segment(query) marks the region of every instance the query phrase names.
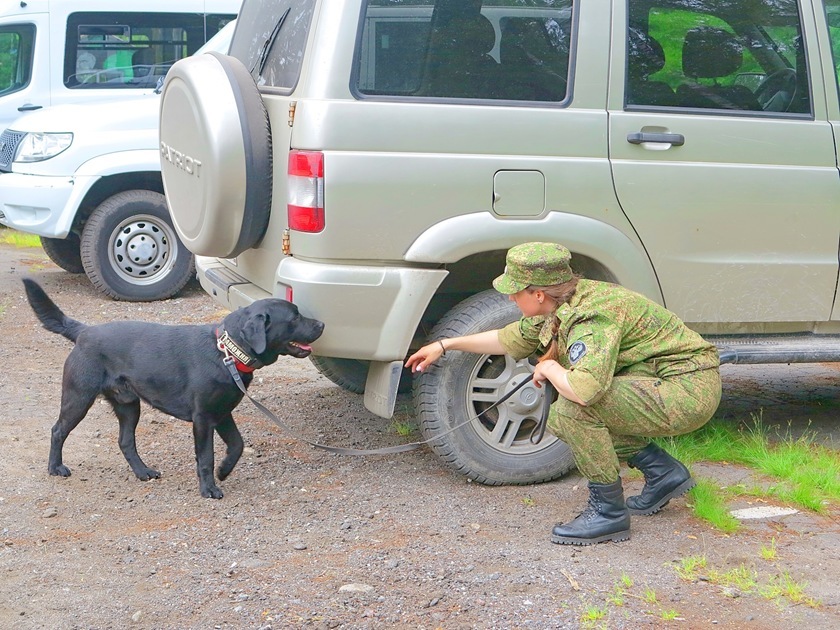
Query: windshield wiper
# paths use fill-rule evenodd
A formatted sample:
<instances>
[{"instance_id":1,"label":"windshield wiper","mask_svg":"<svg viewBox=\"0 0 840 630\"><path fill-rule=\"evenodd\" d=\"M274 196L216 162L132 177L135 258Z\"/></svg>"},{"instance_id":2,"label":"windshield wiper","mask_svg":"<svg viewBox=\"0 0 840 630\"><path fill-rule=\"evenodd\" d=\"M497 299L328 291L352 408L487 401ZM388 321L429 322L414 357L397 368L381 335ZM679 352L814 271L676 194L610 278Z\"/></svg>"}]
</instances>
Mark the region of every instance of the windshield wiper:
<instances>
[{"instance_id":1,"label":"windshield wiper","mask_svg":"<svg viewBox=\"0 0 840 630\"><path fill-rule=\"evenodd\" d=\"M258 67L258 73L255 78L261 77L269 55L283 25L292 8L288 7L284 13L280 17L269 36L264 43L257 61L249 72L253 75L254 69Z\"/></svg>"}]
</instances>

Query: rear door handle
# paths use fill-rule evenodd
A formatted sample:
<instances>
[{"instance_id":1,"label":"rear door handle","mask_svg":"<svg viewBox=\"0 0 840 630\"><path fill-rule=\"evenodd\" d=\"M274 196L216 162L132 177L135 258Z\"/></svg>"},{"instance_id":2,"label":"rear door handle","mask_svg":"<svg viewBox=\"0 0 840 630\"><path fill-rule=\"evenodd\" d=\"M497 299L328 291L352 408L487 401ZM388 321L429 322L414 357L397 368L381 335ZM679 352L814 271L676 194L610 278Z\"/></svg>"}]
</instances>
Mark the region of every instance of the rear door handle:
<instances>
[{"instance_id":1,"label":"rear door handle","mask_svg":"<svg viewBox=\"0 0 840 630\"><path fill-rule=\"evenodd\" d=\"M629 143L638 145L644 143L652 143L669 144L673 146L683 146L685 141L683 134L665 133L635 132L628 134L627 139Z\"/></svg>"},{"instance_id":2,"label":"rear door handle","mask_svg":"<svg viewBox=\"0 0 840 630\"><path fill-rule=\"evenodd\" d=\"M26 104L18 108L18 111L24 112L37 110L43 108L43 106L31 104Z\"/></svg>"}]
</instances>

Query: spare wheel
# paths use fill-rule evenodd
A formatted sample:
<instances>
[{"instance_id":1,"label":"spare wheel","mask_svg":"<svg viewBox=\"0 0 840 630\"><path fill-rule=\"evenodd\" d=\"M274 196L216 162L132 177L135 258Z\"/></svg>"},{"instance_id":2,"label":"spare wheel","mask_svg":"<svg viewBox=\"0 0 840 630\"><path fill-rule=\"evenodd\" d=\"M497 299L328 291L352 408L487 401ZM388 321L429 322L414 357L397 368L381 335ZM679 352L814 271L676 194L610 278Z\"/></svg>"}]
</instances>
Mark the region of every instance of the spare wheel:
<instances>
[{"instance_id":1,"label":"spare wheel","mask_svg":"<svg viewBox=\"0 0 840 630\"><path fill-rule=\"evenodd\" d=\"M186 58L175 63L167 75L161 99L160 134L161 165L165 193L175 228L185 246L195 254L224 258L233 257L257 244L264 234L270 214L272 185L271 133L268 115L257 87L244 65L236 58L214 52Z\"/></svg>"}]
</instances>

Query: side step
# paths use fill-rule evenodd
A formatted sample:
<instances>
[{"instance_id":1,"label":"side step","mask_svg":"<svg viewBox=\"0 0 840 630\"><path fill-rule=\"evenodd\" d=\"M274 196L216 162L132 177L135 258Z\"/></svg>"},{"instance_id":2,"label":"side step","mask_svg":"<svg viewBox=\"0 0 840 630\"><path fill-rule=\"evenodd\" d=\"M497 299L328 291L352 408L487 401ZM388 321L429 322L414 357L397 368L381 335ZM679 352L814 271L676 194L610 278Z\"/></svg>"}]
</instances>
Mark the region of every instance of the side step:
<instances>
[{"instance_id":1,"label":"side step","mask_svg":"<svg viewBox=\"0 0 840 630\"><path fill-rule=\"evenodd\" d=\"M722 364L816 363L827 362L840 362L840 335L823 335L811 333L797 333L793 334L739 335L703 336L706 340L717 346Z\"/></svg>"}]
</instances>

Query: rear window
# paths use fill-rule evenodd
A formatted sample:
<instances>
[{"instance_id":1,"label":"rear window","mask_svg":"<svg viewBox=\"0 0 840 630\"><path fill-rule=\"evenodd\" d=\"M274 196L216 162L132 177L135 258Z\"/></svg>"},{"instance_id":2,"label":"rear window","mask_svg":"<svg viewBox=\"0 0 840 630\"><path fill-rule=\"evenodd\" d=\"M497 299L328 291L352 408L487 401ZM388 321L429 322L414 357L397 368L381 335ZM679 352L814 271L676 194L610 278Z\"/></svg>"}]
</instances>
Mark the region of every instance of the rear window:
<instances>
[{"instance_id":1,"label":"rear window","mask_svg":"<svg viewBox=\"0 0 840 630\"><path fill-rule=\"evenodd\" d=\"M204 15L192 13L145 13L131 12L93 13L80 12L69 15L67 24L64 83L69 89L103 89L154 88L159 80L176 61L192 54L236 15Z\"/></svg>"},{"instance_id":2,"label":"rear window","mask_svg":"<svg viewBox=\"0 0 840 630\"><path fill-rule=\"evenodd\" d=\"M230 55L242 61L251 74L258 86L279 88L285 91L291 91L297 83L300 73L305 47L314 9L315 0L280 0L276 2L245 2L240 13L230 50Z\"/></svg>"},{"instance_id":3,"label":"rear window","mask_svg":"<svg viewBox=\"0 0 840 630\"><path fill-rule=\"evenodd\" d=\"M370 0L366 5L362 32L355 59L355 88L359 94L372 96L518 100L527 101L562 101L566 97L570 63L572 1L568 0L486 0L482 3L446 0Z\"/></svg>"}]
</instances>

